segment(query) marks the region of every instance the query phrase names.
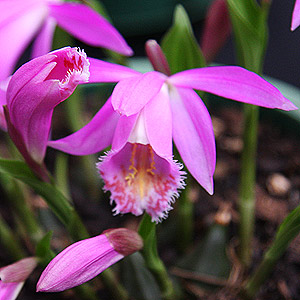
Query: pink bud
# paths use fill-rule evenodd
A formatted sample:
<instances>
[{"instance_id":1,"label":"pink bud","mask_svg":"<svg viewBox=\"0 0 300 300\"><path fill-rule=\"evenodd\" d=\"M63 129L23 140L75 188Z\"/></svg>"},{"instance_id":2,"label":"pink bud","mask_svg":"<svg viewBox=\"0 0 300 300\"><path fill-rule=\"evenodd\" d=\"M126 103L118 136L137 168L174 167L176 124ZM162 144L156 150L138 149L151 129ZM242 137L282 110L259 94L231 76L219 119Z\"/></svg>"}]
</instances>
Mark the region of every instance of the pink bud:
<instances>
[{"instance_id":1,"label":"pink bud","mask_svg":"<svg viewBox=\"0 0 300 300\"><path fill-rule=\"evenodd\" d=\"M212 61L225 43L227 39L231 32L231 26L230 19L227 7L225 0L215 0L210 7L207 14L205 22L203 34L201 42L201 47L203 54L206 59L208 63Z\"/></svg>"},{"instance_id":2,"label":"pink bud","mask_svg":"<svg viewBox=\"0 0 300 300\"><path fill-rule=\"evenodd\" d=\"M112 265L128 255L141 249L142 245L142 241L136 232L123 228L118 229L111 229L98 236L80 241L73 244L66 248L53 259L42 273L37 285L37 291L48 292L56 292L65 290L79 285L93 278Z\"/></svg>"}]
</instances>

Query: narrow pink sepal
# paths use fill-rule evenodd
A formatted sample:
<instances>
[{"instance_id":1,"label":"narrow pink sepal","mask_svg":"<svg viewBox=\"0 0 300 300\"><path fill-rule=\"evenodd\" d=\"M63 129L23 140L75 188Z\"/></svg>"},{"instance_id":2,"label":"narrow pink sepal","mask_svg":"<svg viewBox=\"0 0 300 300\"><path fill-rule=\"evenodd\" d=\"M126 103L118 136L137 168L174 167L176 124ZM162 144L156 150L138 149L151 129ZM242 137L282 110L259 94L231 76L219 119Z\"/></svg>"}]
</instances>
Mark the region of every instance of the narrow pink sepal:
<instances>
[{"instance_id":1,"label":"narrow pink sepal","mask_svg":"<svg viewBox=\"0 0 300 300\"><path fill-rule=\"evenodd\" d=\"M66 137L61 139L48 142L48 146L73 155L87 155L95 153L100 151L111 145L116 125L120 117L119 114L114 111L112 107L110 97L105 104L97 113L91 121L85 126L76 132Z\"/></svg>"},{"instance_id":2,"label":"narrow pink sepal","mask_svg":"<svg viewBox=\"0 0 300 300\"><path fill-rule=\"evenodd\" d=\"M0 45L2 45L0 62L1 66L0 71L0 80L2 80L9 76L13 71L15 65L19 57L42 24L47 14L47 6L41 1L30 0L26 1L2 1L0 3L1 16L0 17Z\"/></svg>"},{"instance_id":3,"label":"narrow pink sepal","mask_svg":"<svg viewBox=\"0 0 300 300\"><path fill-rule=\"evenodd\" d=\"M172 118L170 104L169 94L168 90L168 86L164 84L159 93L145 106L144 111L145 125L146 129L147 137L152 147L157 154L162 157L171 159L173 154L172 151Z\"/></svg>"},{"instance_id":4,"label":"narrow pink sepal","mask_svg":"<svg viewBox=\"0 0 300 300\"><path fill-rule=\"evenodd\" d=\"M72 288L92 279L110 266L123 258L124 256L116 251L114 249L105 234L101 234L101 235L74 243L65 249L60 253L51 261L43 272L37 284L37 291L46 292L57 292Z\"/></svg>"},{"instance_id":5,"label":"narrow pink sepal","mask_svg":"<svg viewBox=\"0 0 300 300\"><path fill-rule=\"evenodd\" d=\"M24 282L19 282L5 283L1 281L0 282L0 300L15 300L19 294L24 284Z\"/></svg>"},{"instance_id":6,"label":"narrow pink sepal","mask_svg":"<svg viewBox=\"0 0 300 300\"><path fill-rule=\"evenodd\" d=\"M39 56L44 55L52 50L52 42L55 29L56 25L56 23L54 19L50 17L47 17L43 25L33 43L32 49L31 58L35 58Z\"/></svg>"},{"instance_id":7,"label":"narrow pink sepal","mask_svg":"<svg viewBox=\"0 0 300 300\"><path fill-rule=\"evenodd\" d=\"M93 58L89 58L90 64L90 74L89 83L108 82L117 82L123 79L131 77L142 74L134 70L124 66L103 61L98 59Z\"/></svg>"},{"instance_id":8,"label":"narrow pink sepal","mask_svg":"<svg viewBox=\"0 0 300 300\"><path fill-rule=\"evenodd\" d=\"M291 29L293 32L300 24L300 1L298 0L296 0L295 3L292 16Z\"/></svg>"},{"instance_id":9,"label":"narrow pink sepal","mask_svg":"<svg viewBox=\"0 0 300 300\"><path fill-rule=\"evenodd\" d=\"M122 80L117 84L112 94L112 104L115 110L119 112L122 115L130 116L139 112L151 99L157 95L167 77L164 75L155 71L150 72Z\"/></svg>"},{"instance_id":10,"label":"narrow pink sepal","mask_svg":"<svg viewBox=\"0 0 300 300\"><path fill-rule=\"evenodd\" d=\"M5 131L7 131L7 126L4 113L3 106L6 105L6 95L9 82L11 78L12 77L8 77L6 80L0 81L0 128Z\"/></svg>"},{"instance_id":11,"label":"narrow pink sepal","mask_svg":"<svg viewBox=\"0 0 300 300\"><path fill-rule=\"evenodd\" d=\"M211 118L204 104L198 95L193 90L181 88L175 89L174 87L170 90L173 130L173 139L185 165L194 178L200 183L209 194L213 194L213 174L215 169L216 159L215 141Z\"/></svg>"},{"instance_id":12,"label":"narrow pink sepal","mask_svg":"<svg viewBox=\"0 0 300 300\"><path fill-rule=\"evenodd\" d=\"M22 282L26 280L33 271L37 265L37 259L34 257L29 257L20 260L10 265L0 268L0 277L1 281L6 282Z\"/></svg>"},{"instance_id":13,"label":"narrow pink sepal","mask_svg":"<svg viewBox=\"0 0 300 300\"><path fill-rule=\"evenodd\" d=\"M30 257L18 261L10 265L0 268L0 300L15 300L20 292L25 281L33 271L37 265L37 259L34 257Z\"/></svg>"},{"instance_id":14,"label":"narrow pink sepal","mask_svg":"<svg viewBox=\"0 0 300 300\"><path fill-rule=\"evenodd\" d=\"M121 35L108 21L89 7L85 5L77 3L62 3L60 4L49 4L48 6L50 10L50 16L54 17L58 25L70 33L75 37L89 45L103 47L117 52L121 54L129 56L133 54L133 52Z\"/></svg>"},{"instance_id":15,"label":"narrow pink sepal","mask_svg":"<svg viewBox=\"0 0 300 300\"><path fill-rule=\"evenodd\" d=\"M186 87L204 91L215 94L219 96L246 103L269 108L277 108L288 111L298 109L295 105L282 95L279 90L258 75L243 68L232 66L210 67L188 70L172 75L167 81L178 87Z\"/></svg>"}]
</instances>

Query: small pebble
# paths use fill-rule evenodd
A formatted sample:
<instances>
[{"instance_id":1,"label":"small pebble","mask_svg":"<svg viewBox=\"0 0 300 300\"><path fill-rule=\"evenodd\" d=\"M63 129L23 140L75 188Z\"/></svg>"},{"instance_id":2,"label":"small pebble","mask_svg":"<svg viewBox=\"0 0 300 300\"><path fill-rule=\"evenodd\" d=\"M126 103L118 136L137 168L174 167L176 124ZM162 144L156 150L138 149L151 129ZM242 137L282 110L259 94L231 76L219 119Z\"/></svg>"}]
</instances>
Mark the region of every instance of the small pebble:
<instances>
[{"instance_id":1,"label":"small pebble","mask_svg":"<svg viewBox=\"0 0 300 300\"><path fill-rule=\"evenodd\" d=\"M284 196L289 192L291 188L291 184L289 180L284 176L283 175L278 173L275 173L273 174L267 178L267 183L266 183L269 193L273 195L274 196Z\"/></svg>"}]
</instances>

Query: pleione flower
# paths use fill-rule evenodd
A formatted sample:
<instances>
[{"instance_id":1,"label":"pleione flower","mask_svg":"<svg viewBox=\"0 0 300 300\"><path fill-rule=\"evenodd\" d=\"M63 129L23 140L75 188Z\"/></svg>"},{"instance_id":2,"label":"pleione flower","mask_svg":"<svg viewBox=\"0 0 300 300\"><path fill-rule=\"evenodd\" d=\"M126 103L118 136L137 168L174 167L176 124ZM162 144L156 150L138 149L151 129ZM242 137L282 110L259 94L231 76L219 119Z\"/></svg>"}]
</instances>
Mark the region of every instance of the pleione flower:
<instances>
[{"instance_id":1,"label":"pleione flower","mask_svg":"<svg viewBox=\"0 0 300 300\"><path fill-rule=\"evenodd\" d=\"M292 16L291 29L293 32L300 24L300 1L298 0L296 0L295 3Z\"/></svg>"},{"instance_id":2,"label":"pleione flower","mask_svg":"<svg viewBox=\"0 0 300 300\"><path fill-rule=\"evenodd\" d=\"M6 94L7 106L5 109L5 114L9 133L12 139L30 166L37 164L41 164L45 155L50 128L53 110L56 105L70 96L78 84L83 82L87 82L89 78L89 62L84 52L74 48L67 47L62 49L58 50L32 60L19 68L11 78L9 82Z\"/></svg>"},{"instance_id":3,"label":"pleione flower","mask_svg":"<svg viewBox=\"0 0 300 300\"><path fill-rule=\"evenodd\" d=\"M32 40L34 39L32 54L32 58L48 53L50 51L54 32L56 25L60 26L66 31L78 39L89 45L106 48L125 55L132 55L132 51L118 31L106 20L92 9L86 5L77 2L65 2L58 0L0 0L0 43L2 46L2 53L0 61L1 65L0 74L0 81L7 78L13 71L16 64L22 53Z\"/></svg>"},{"instance_id":4,"label":"pleione flower","mask_svg":"<svg viewBox=\"0 0 300 300\"><path fill-rule=\"evenodd\" d=\"M12 300L16 299L22 288L26 279L27 279L37 265L37 259L33 257L29 257L21 260L13 264L0 268L0 300Z\"/></svg>"},{"instance_id":5,"label":"pleione flower","mask_svg":"<svg viewBox=\"0 0 300 300\"><path fill-rule=\"evenodd\" d=\"M57 292L72 288L90 280L115 263L127 256L137 251L141 250L143 246L143 242L140 236L134 231L124 228L105 230L101 235L74 243L65 249L60 253L50 262L41 275L37 285L37 291L46 292Z\"/></svg>"},{"instance_id":6,"label":"pleione flower","mask_svg":"<svg viewBox=\"0 0 300 300\"><path fill-rule=\"evenodd\" d=\"M136 215L140 215L145 211L151 216L153 221L157 222L166 217L173 201L178 195L178 189L183 188L184 173L181 169L181 165L173 160L172 138L186 167L195 179L211 194L213 193L213 176L216 161L215 142L211 119L206 107L194 89L213 93L219 96L242 102L265 107L292 110L297 108L272 85L256 74L240 67L211 67L187 70L170 76L154 71L142 74L117 65L98 61L90 70L90 82L118 82L111 97L90 122L86 126L69 136L55 141L49 141L48 145L59 150L75 155L85 155L101 151L111 144L111 149L106 155L101 157L97 166L105 184L103 189L111 191L110 201L116 205L114 209L115 213L125 213L130 212Z\"/></svg>"}]
</instances>

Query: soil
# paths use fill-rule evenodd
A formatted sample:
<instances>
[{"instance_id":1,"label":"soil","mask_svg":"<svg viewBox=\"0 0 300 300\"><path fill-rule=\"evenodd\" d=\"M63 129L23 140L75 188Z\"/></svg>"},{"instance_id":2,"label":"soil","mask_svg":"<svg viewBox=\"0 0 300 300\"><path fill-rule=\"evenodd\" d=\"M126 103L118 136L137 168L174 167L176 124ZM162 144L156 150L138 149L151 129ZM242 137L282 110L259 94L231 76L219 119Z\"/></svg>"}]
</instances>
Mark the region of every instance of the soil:
<instances>
[{"instance_id":1,"label":"soil","mask_svg":"<svg viewBox=\"0 0 300 300\"><path fill-rule=\"evenodd\" d=\"M249 272L251 273L259 263L265 250L271 242L279 225L288 213L300 203L300 137L282 127L279 113L271 121L262 119L259 128L257 163L256 206L255 235L253 242L253 262ZM238 248L236 241L239 215L237 209L239 173L240 169L240 156L243 142L241 137L242 129L242 115L240 107L219 107L221 108L211 110L216 138L217 152L217 166L215 174L215 194L211 197L197 184L191 182L190 197L195 203L194 215L195 219L195 241L199 240L206 228L212 221L216 212L224 206L230 207L231 221L229 227L229 238L227 248L230 253L237 254ZM106 229L119 226L136 227L140 219L127 215L120 217L112 216L111 209L108 199L108 193L96 196L102 201L91 199L92 188L88 187L83 188L82 175L79 158L71 157L71 170L72 194L76 207L92 235L97 235ZM271 276L265 283L255 299L259 300L300 299L300 237L297 237L277 264ZM239 299L238 288L230 288L222 285L213 291L205 290L185 278L179 278L188 292L185 299L228 300ZM38 268L26 283L18 299L44 300L51 299L77 299L73 292L69 291L57 294L35 293L34 288L41 271ZM69 243L65 233L55 218L48 212L50 219L46 225L50 228L55 228L53 245L57 249L61 249ZM179 254L174 248L174 241L166 241L160 244L160 252L163 259L170 268L178 258ZM1 202L0 207L1 213L11 225L15 226L14 220L6 202ZM230 258L237 274L235 284L241 284L243 279L240 266L236 257L233 254ZM0 248L0 261L3 266L11 262L7 253ZM112 299L104 290L100 288L99 299ZM39 214L41 219L43 207L41 199L36 199L35 207L39 206ZM170 220L175 217L176 209L170 212ZM53 154L50 149L49 156Z\"/></svg>"}]
</instances>

